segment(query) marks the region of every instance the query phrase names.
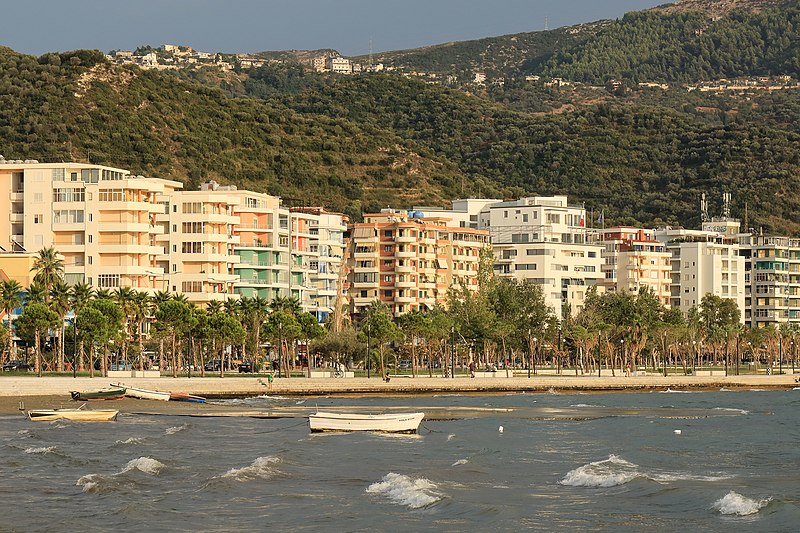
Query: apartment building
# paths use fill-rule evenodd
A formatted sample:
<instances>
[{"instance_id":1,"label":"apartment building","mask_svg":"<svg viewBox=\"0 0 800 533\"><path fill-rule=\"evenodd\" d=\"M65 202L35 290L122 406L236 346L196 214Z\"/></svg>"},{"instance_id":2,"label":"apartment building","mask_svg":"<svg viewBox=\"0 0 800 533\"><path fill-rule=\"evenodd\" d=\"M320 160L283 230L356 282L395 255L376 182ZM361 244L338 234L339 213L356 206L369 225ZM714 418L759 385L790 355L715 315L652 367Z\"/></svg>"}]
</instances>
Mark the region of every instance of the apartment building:
<instances>
[{"instance_id":1,"label":"apartment building","mask_svg":"<svg viewBox=\"0 0 800 533\"><path fill-rule=\"evenodd\" d=\"M351 314L358 316L376 299L387 304L395 317L411 311L431 309L437 304L445 304L448 290L455 286L463 286L470 290L478 290L478 270L481 250L489 246L489 233L483 230L450 227L446 218L423 218L420 213L385 209L381 213L365 215L362 223L351 224L347 258L348 273L347 282Z\"/></svg>"},{"instance_id":2,"label":"apartment building","mask_svg":"<svg viewBox=\"0 0 800 533\"><path fill-rule=\"evenodd\" d=\"M353 72L351 60L346 58L336 56L338 57L331 57L327 58L326 62L326 66L329 71L336 73L346 74L350 74Z\"/></svg>"},{"instance_id":3,"label":"apartment building","mask_svg":"<svg viewBox=\"0 0 800 533\"><path fill-rule=\"evenodd\" d=\"M488 199L470 198L453 200L451 209L445 209L438 207L420 206L414 207L414 211L419 213L426 218L438 218L447 219L448 226L466 228L481 229L479 221L480 213L485 210L488 206L503 201L498 199Z\"/></svg>"},{"instance_id":4,"label":"apartment building","mask_svg":"<svg viewBox=\"0 0 800 533\"><path fill-rule=\"evenodd\" d=\"M686 314L691 308L699 306L704 295L710 293L725 298L734 300L738 305L743 321L745 305L745 261L741 255L737 236L739 224L735 219L716 219L703 223L703 230L692 230L681 228L658 228L655 233L655 238L664 243L672 257L671 274L671 307L680 309Z\"/></svg>"},{"instance_id":5,"label":"apartment building","mask_svg":"<svg viewBox=\"0 0 800 533\"><path fill-rule=\"evenodd\" d=\"M606 292L622 291L637 294L641 288L649 288L662 304L669 307L671 294L671 256L663 243L655 239L655 230L630 227L614 227L598 231L600 235L599 245L603 246L603 263L602 268L603 278L600 284Z\"/></svg>"},{"instance_id":6,"label":"apartment building","mask_svg":"<svg viewBox=\"0 0 800 533\"><path fill-rule=\"evenodd\" d=\"M800 239L780 236L767 236L747 233L739 236L740 254L744 258L745 284L744 323L750 327L761 327L791 323L800 323Z\"/></svg>"},{"instance_id":7,"label":"apartment building","mask_svg":"<svg viewBox=\"0 0 800 533\"><path fill-rule=\"evenodd\" d=\"M597 235L586 227L586 210L581 206L569 206L566 196L530 197L513 201L490 204L480 214L479 225L490 229L494 254L496 275L542 285L545 300L557 316L564 317L568 311L576 315L583 307L588 288L599 285L603 278L602 265L602 247L594 243Z\"/></svg>"}]
</instances>

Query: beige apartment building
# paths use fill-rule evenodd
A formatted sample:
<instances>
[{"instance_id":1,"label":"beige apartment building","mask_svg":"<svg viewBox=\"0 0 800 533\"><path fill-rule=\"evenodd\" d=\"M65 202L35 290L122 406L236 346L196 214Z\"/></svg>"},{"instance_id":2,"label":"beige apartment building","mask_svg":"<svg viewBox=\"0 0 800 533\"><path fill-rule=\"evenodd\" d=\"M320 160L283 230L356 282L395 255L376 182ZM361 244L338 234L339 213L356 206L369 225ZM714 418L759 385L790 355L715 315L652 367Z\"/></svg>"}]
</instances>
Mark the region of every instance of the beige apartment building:
<instances>
[{"instance_id":1,"label":"beige apartment building","mask_svg":"<svg viewBox=\"0 0 800 533\"><path fill-rule=\"evenodd\" d=\"M588 289L593 286L599 287L603 277L602 268L602 247L595 243L597 233L587 228L585 207L569 205L566 196L530 197L513 201L490 204L480 215L480 227L490 229L495 260L494 266L496 275L533 283L542 286L545 301L558 317L564 317L568 310L574 315L582 311Z\"/></svg>"},{"instance_id":2,"label":"beige apartment building","mask_svg":"<svg viewBox=\"0 0 800 533\"><path fill-rule=\"evenodd\" d=\"M788 323L800 323L800 239L782 236L767 236L748 233L739 236L740 252L744 259L746 293L745 291L744 318L745 325L752 327L778 326Z\"/></svg>"},{"instance_id":3,"label":"beige apartment building","mask_svg":"<svg viewBox=\"0 0 800 533\"><path fill-rule=\"evenodd\" d=\"M348 270L347 285L351 315L360 316L373 301L380 300L388 306L395 317L412 311L432 309L435 305L446 303L448 290L452 287L464 287L473 291L478 290L478 273L481 250L489 246L489 233L483 230L450 227L445 218L426 218L402 211L386 209L380 213L364 215L364 222L349 225L350 239L346 256Z\"/></svg>"},{"instance_id":4,"label":"beige apartment building","mask_svg":"<svg viewBox=\"0 0 800 533\"><path fill-rule=\"evenodd\" d=\"M662 304L669 308L671 292L671 256L663 243L655 239L655 230L630 227L614 227L600 230L600 244L603 248L603 263L602 268L603 278L600 284L606 292L622 291L637 294L641 288L649 288Z\"/></svg>"}]
</instances>

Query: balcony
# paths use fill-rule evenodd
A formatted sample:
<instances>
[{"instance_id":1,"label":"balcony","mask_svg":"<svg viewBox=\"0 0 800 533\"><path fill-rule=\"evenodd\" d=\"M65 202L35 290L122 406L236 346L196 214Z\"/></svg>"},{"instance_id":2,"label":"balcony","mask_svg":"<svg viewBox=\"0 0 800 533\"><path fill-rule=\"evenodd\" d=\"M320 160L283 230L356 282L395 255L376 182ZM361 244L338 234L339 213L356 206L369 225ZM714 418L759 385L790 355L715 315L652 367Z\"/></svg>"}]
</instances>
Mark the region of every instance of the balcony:
<instances>
[{"instance_id":1,"label":"balcony","mask_svg":"<svg viewBox=\"0 0 800 533\"><path fill-rule=\"evenodd\" d=\"M404 280L406 281L395 281L395 284L394 284L396 288L410 289L414 289L418 286L416 281Z\"/></svg>"},{"instance_id":2,"label":"balcony","mask_svg":"<svg viewBox=\"0 0 800 533\"><path fill-rule=\"evenodd\" d=\"M412 236L408 235L397 235L395 238L395 242L399 244L416 244L417 240L417 237Z\"/></svg>"},{"instance_id":3,"label":"balcony","mask_svg":"<svg viewBox=\"0 0 800 533\"><path fill-rule=\"evenodd\" d=\"M410 262L409 264L401 265L396 265L394 269L396 273L412 273L416 272L416 267L411 265Z\"/></svg>"},{"instance_id":4,"label":"balcony","mask_svg":"<svg viewBox=\"0 0 800 533\"><path fill-rule=\"evenodd\" d=\"M417 252L408 250L400 251L399 250L395 252L395 257L399 259L416 259L417 255Z\"/></svg>"},{"instance_id":5,"label":"balcony","mask_svg":"<svg viewBox=\"0 0 800 533\"><path fill-rule=\"evenodd\" d=\"M24 213L18 213L12 212L9 214L9 218L10 222L15 223L20 223L24 222Z\"/></svg>"},{"instance_id":6,"label":"balcony","mask_svg":"<svg viewBox=\"0 0 800 533\"><path fill-rule=\"evenodd\" d=\"M10 200L13 202L20 202L24 201L24 192L20 191L10 192Z\"/></svg>"}]
</instances>

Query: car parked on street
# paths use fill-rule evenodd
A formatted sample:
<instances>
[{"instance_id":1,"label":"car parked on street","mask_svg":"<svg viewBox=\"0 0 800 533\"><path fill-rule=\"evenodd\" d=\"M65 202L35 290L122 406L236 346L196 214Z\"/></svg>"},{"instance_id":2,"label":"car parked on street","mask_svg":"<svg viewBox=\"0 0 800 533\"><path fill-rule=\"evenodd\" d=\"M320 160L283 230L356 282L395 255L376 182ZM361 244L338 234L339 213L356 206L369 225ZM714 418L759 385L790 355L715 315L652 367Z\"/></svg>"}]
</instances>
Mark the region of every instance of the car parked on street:
<instances>
[{"instance_id":1,"label":"car parked on street","mask_svg":"<svg viewBox=\"0 0 800 533\"><path fill-rule=\"evenodd\" d=\"M240 373L252 373L255 371L253 362L249 361L243 361L238 367L239 374Z\"/></svg>"},{"instance_id":2,"label":"car parked on street","mask_svg":"<svg viewBox=\"0 0 800 533\"><path fill-rule=\"evenodd\" d=\"M28 371L32 368L30 366L27 362L20 360L12 360L2 366L3 371Z\"/></svg>"}]
</instances>

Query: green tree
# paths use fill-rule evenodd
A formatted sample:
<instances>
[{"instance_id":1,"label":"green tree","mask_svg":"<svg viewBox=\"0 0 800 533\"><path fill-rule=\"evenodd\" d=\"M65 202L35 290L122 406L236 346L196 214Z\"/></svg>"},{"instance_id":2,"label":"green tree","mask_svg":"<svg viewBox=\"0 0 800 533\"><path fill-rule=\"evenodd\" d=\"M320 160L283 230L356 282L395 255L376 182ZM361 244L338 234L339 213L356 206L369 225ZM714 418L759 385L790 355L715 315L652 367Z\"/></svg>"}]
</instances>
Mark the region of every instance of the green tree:
<instances>
[{"instance_id":1,"label":"green tree","mask_svg":"<svg viewBox=\"0 0 800 533\"><path fill-rule=\"evenodd\" d=\"M172 377L177 377L179 358L178 360L179 341L182 340L194 325L195 319L193 315L191 306L187 303L176 299L171 299L160 304L155 311L154 316L156 321L155 326L158 331L165 332L171 341L171 359Z\"/></svg>"},{"instance_id":2,"label":"green tree","mask_svg":"<svg viewBox=\"0 0 800 533\"><path fill-rule=\"evenodd\" d=\"M392 320L388 307L382 301L374 300L367 309L362 324L362 335L366 328L369 328L371 338L378 348L380 369L382 376L386 374L386 369L385 352L387 343L397 340L402 339L402 334L398 327Z\"/></svg>"},{"instance_id":3,"label":"green tree","mask_svg":"<svg viewBox=\"0 0 800 533\"><path fill-rule=\"evenodd\" d=\"M78 371L84 371L84 338L78 334L83 332L78 328L77 316L82 310L86 308L93 297L94 291L92 287L85 283L80 283L71 287L70 292L70 300L71 308L75 314L76 318L74 325L74 332L76 339L79 339L78 358Z\"/></svg>"},{"instance_id":4,"label":"green tree","mask_svg":"<svg viewBox=\"0 0 800 533\"><path fill-rule=\"evenodd\" d=\"M35 273L33 281L37 283L42 284L45 288L45 302L49 301L49 295L50 291L55 284L63 280L64 272L64 262L54 248L50 247L41 249L35 257L31 271Z\"/></svg>"},{"instance_id":5,"label":"green tree","mask_svg":"<svg viewBox=\"0 0 800 533\"><path fill-rule=\"evenodd\" d=\"M64 320L68 312L71 308L70 297L70 287L61 281L57 281L50 289L50 298L49 305L58 315L60 322L57 350L58 358L56 368L58 372L64 371L64 343L65 329Z\"/></svg>"},{"instance_id":6,"label":"green tree","mask_svg":"<svg viewBox=\"0 0 800 533\"><path fill-rule=\"evenodd\" d=\"M3 363L13 358L13 331L12 314L13 310L21 305L23 288L21 284L15 280L5 280L0 283L0 307L4 312L8 325L6 333L7 341L6 345L8 355L7 359L2 360Z\"/></svg>"},{"instance_id":7,"label":"green tree","mask_svg":"<svg viewBox=\"0 0 800 533\"><path fill-rule=\"evenodd\" d=\"M30 334L34 337L35 369L36 374L41 376L42 368L41 336L49 330L58 326L58 314L45 304L33 302L26 305L16 322L17 328Z\"/></svg>"}]
</instances>

